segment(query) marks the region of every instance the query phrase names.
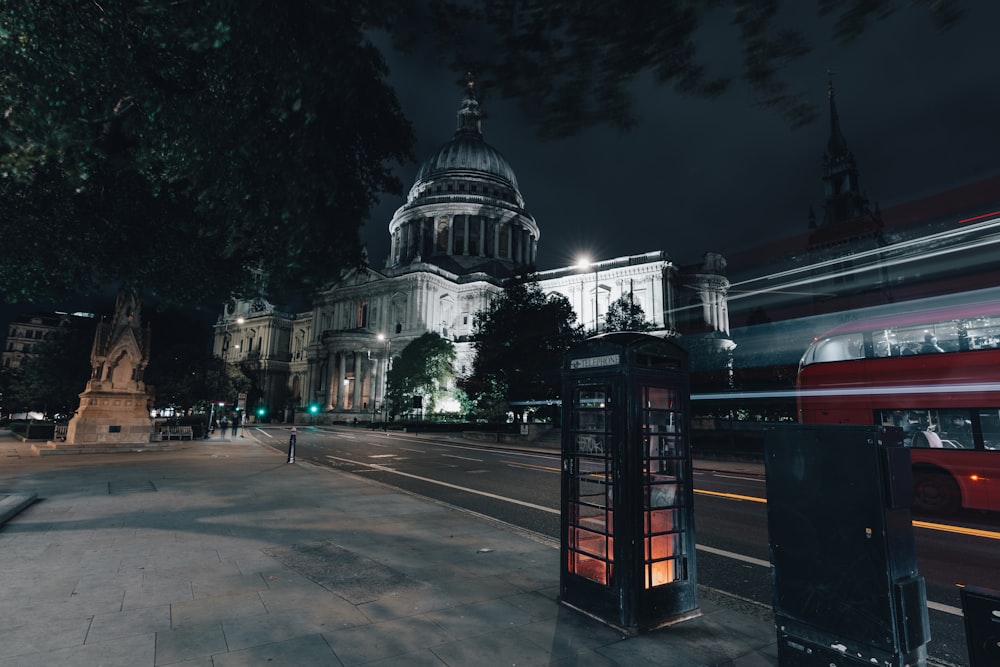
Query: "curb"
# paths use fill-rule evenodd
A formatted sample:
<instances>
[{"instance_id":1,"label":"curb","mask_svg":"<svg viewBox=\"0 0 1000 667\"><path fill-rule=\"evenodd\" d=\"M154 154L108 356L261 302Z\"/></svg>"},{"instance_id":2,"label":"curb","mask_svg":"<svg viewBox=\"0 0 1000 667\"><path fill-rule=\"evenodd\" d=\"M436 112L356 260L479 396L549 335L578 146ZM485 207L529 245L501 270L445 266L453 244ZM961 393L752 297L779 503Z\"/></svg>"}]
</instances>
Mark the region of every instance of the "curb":
<instances>
[{"instance_id":1,"label":"curb","mask_svg":"<svg viewBox=\"0 0 1000 667\"><path fill-rule=\"evenodd\" d=\"M23 495L25 494L16 494L12 495L0 496L0 526L1 526L32 504L37 500L37 494Z\"/></svg>"}]
</instances>

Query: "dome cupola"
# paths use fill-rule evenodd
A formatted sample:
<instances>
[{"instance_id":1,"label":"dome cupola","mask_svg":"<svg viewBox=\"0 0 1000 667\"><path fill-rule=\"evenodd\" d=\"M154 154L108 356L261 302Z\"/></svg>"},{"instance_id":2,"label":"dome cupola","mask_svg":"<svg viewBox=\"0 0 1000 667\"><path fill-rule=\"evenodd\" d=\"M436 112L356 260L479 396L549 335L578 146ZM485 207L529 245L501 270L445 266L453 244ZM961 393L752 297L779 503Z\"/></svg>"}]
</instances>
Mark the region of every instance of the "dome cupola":
<instances>
[{"instance_id":1,"label":"dome cupola","mask_svg":"<svg viewBox=\"0 0 1000 667\"><path fill-rule=\"evenodd\" d=\"M420 165L404 206L397 210L389 225L393 246L386 264L390 267L401 267L416 261L430 262L456 273L488 272L500 279L534 265L539 230L534 220L526 211L513 169L499 151L484 141L481 127L482 117L473 79L467 80L457 119L457 128L451 140L440 147Z\"/></svg>"}]
</instances>

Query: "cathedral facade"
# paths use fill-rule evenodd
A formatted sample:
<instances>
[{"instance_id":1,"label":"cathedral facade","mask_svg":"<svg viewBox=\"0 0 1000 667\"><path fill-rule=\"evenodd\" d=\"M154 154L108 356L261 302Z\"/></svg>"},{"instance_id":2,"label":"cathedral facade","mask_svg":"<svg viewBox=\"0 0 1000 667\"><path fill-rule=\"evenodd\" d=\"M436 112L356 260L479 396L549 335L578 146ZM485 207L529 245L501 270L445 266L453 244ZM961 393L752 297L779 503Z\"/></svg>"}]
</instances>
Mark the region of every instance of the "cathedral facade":
<instances>
[{"instance_id":1,"label":"cathedral facade","mask_svg":"<svg viewBox=\"0 0 1000 667\"><path fill-rule=\"evenodd\" d=\"M729 334L725 259L709 253L698 266L677 266L665 252L657 251L540 272L534 270L541 229L527 209L513 169L499 151L484 141L479 104L471 81L465 88L453 137L421 164L406 200L389 221L390 251L381 269L368 265L345 272L338 281L313 296L311 311L283 314L265 300L231 302L216 324L215 355L250 371L256 392L245 407L249 412L261 406L272 416L328 421L375 420L382 412L389 364L409 343L426 332L436 332L453 343L457 353L455 372L460 377L472 370L474 320L511 278L533 274L544 293L562 293L571 303L583 328L600 332L610 304L626 294L642 307L657 336L713 332Z\"/></svg>"}]
</instances>

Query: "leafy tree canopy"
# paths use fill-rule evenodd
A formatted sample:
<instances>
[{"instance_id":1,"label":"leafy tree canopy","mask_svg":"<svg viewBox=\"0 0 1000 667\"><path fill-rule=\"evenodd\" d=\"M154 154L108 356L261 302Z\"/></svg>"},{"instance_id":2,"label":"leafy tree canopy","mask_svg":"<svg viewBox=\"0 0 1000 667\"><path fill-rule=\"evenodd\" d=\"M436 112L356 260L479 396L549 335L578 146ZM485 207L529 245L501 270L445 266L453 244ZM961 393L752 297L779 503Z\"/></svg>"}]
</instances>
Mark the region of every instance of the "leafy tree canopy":
<instances>
[{"instance_id":1,"label":"leafy tree canopy","mask_svg":"<svg viewBox=\"0 0 1000 667\"><path fill-rule=\"evenodd\" d=\"M473 400L485 400L494 406L500 398L508 401L554 398L560 394L560 373L563 353L582 338L582 328L576 324L576 316L568 300L560 294L545 295L536 281L511 283L486 308L475 315L473 337L476 353L471 374L462 385Z\"/></svg>"},{"instance_id":2,"label":"leafy tree canopy","mask_svg":"<svg viewBox=\"0 0 1000 667\"><path fill-rule=\"evenodd\" d=\"M363 33L392 2L349 3L323 0L165 3L155 0L104 3L69 0L24 0L0 5L0 199L6 204L0 235L0 294L6 301L30 301L89 291L110 283L153 290L159 298L177 303L219 302L231 292L249 292L252 267L268 273L270 293L318 287L361 258L358 230L381 192L401 192L391 167L409 157L414 135L385 79L387 72L382 56Z\"/></svg>"},{"instance_id":3,"label":"leafy tree canopy","mask_svg":"<svg viewBox=\"0 0 1000 667\"><path fill-rule=\"evenodd\" d=\"M637 331L641 332L653 330L654 325L646 319L645 313L641 306L634 301L631 294L625 294L609 304L606 320L606 331Z\"/></svg>"},{"instance_id":4,"label":"leafy tree canopy","mask_svg":"<svg viewBox=\"0 0 1000 667\"><path fill-rule=\"evenodd\" d=\"M426 407L433 410L433 401L436 394L450 384L454 378L454 364L456 353L452 343L435 332L429 332L422 335L407 345L399 356L395 358L387 377L388 386L387 393L393 415L405 412L410 403L410 397L417 395L428 397L432 404Z\"/></svg>"}]
</instances>

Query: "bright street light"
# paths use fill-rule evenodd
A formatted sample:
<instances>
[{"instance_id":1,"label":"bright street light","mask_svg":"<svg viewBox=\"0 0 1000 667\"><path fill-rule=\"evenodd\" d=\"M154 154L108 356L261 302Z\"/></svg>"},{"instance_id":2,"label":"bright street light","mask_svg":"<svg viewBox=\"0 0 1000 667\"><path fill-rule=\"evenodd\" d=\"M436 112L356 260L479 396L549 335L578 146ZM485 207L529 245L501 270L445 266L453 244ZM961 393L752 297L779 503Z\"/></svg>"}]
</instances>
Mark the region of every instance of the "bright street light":
<instances>
[{"instance_id":1,"label":"bright street light","mask_svg":"<svg viewBox=\"0 0 1000 667\"><path fill-rule=\"evenodd\" d=\"M581 256L578 260L576 265L582 272L593 266L595 283L594 292L594 333L598 333L598 266L597 262L592 262L589 256ZM582 309L582 298L581 300L581 311Z\"/></svg>"}]
</instances>

